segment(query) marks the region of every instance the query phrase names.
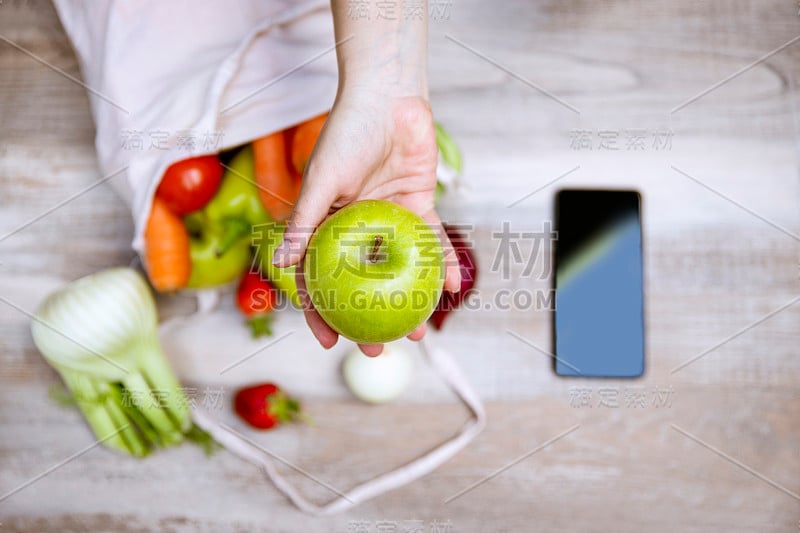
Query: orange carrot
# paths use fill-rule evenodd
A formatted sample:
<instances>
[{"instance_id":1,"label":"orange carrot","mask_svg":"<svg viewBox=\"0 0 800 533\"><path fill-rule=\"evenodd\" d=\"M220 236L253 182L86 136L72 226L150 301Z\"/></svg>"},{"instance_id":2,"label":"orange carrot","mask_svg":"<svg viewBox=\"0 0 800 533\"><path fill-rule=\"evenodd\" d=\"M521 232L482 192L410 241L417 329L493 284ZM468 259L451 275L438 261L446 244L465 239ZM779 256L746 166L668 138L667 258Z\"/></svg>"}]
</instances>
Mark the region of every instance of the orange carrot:
<instances>
[{"instance_id":1,"label":"orange carrot","mask_svg":"<svg viewBox=\"0 0 800 533\"><path fill-rule=\"evenodd\" d=\"M177 290L185 287L189 279L191 271L191 264L188 232L181 218L169 210L163 200L155 198L145 230L145 259L147 271L153 285L159 292L168 292Z\"/></svg>"},{"instance_id":2,"label":"orange carrot","mask_svg":"<svg viewBox=\"0 0 800 533\"><path fill-rule=\"evenodd\" d=\"M290 151L292 163L295 171L302 177L306 165L329 114L326 113L300 124L294 128Z\"/></svg>"},{"instance_id":3,"label":"orange carrot","mask_svg":"<svg viewBox=\"0 0 800 533\"><path fill-rule=\"evenodd\" d=\"M258 185L260 198L269 215L276 221L283 221L290 215L299 191L298 185L292 176L292 172L288 165L286 155L286 133L282 131L255 140L252 144L254 160L255 178Z\"/></svg>"}]
</instances>

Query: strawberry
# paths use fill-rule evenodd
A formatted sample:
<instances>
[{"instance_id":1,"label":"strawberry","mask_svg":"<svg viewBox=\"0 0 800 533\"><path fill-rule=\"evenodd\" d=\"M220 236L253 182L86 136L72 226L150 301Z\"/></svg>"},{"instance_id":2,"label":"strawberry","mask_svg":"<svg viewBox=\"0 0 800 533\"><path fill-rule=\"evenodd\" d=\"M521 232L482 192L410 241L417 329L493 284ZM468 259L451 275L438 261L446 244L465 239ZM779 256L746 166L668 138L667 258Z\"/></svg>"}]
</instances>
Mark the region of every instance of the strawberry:
<instances>
[{"instance_id":1,"label":"strawberry","mask_svg":"<svg viewBox=\"0 0 800 533\"><path fill-rule=\"evenodd\" d=\"M277 290L256 271L248 271L243 276L237 289L236 300L238 308L246 318L254 338L264 335L271 335L270 323L271 319L270 313L275 306L277 299Z\"/></svg>"},{"instance_id":2,"label":"strawberry","mask_svg":"<svg viewBox=\"0 0 800 533\"><path fill-rule=\"evenodd\" d=\"M289 397L276 385L272 383L265 383L240 389L236 394L234 400L234 407L237 414L246 422L253 427L260 429L270 429L283 423L293 422L303 418L299 402Z\"/></svg>"}]
</instances>

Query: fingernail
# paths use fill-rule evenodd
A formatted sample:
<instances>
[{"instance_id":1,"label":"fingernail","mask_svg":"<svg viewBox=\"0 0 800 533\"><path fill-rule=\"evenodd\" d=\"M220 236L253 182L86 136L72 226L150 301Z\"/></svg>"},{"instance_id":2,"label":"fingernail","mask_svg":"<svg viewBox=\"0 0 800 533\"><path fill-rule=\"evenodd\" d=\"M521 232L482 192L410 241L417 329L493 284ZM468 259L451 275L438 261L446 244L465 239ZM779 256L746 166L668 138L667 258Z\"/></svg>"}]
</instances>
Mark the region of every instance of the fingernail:
<instances>
[{"instance_id":1,"label":"fingernail","mask_svg":"<svg viewBox=\"0 0 800 533\"><path fill-rule=\"evenodd\" d=\"M461 288L461 280L459 279L457 283L453 283L452 277L446 280L445 286L445 290L453 294L460 292Z\"/></svg>"},{"instance_id":2,"label":"fingernail","mask_svg":"<svg viewBox=\"0 0 800 533\"><path fill-rule=\"evenodd\" d=\"M280 266L286 258L288 254L289 250L289 245L285 239L279 246L275 251L272 258L272 264L275 266Z\"/></svg>"}]
</instances>

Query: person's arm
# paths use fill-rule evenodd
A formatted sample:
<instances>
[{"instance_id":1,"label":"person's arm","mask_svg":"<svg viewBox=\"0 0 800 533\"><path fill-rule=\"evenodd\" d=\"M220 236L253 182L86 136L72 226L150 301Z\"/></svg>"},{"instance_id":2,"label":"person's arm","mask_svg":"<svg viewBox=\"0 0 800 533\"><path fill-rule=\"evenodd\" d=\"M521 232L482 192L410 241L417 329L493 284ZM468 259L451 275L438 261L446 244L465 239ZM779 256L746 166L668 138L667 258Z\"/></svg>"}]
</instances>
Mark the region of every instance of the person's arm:
<instances>
[{"instance_id":1,"label":"person's arm","mask_svg":"<svg viewBox=\"0 0 800 533\"><path fill-rule=\"evenodd\" d=\"M386 97L410 96L428 99L427 73L427 2L423 3L422 12L413 17L407 17L399 10L383 14L394 19L379 18L377 12L370 13L368 20L348 11L349 2L345 0L332 0L332 7L336 42L340 43L337 49L340 92L361 91Z\"/></svg>"},{"instance_id":2,"label":"person's arm","mask_svg":"<svg viewBox=\"0 0 800 533\"><path fill-rule=\"evenodd\" d=\"M332 4L339 70L339 85L336 100L305 171L302 188L288 223L283 242L274 254L273 263L282 267L299 264L302 259L313 231L330 212L361 199L386 199L405 206L420 215L438 232L446 246L447 256L446 290L457 291L461 285L458 264L434 207L438 153L432 114L428 101L427 74L427 6L425 1L421 18L405 17L398 11L394 20L376 19L374 12L369 20L350 16L347 1L334 0ZM298 283L308 324L320 343L327 349L336 343L338 336L319 316L305 293L302 269L298 269ZM378 355L382 349L381 344L360 347L367 355ZM424 324L408 337L416 341L425 334Z\"/></svg>"}]
</instances>

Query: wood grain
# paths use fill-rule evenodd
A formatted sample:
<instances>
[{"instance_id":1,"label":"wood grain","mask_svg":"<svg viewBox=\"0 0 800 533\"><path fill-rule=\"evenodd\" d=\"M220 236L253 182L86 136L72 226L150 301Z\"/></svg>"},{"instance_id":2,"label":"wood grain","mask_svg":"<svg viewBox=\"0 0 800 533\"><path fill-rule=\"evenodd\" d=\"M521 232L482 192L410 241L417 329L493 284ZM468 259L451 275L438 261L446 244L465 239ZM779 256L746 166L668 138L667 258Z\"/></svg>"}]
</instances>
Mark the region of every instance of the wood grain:
<instances>
[{"instance_id":1,"label":"wood grain","mask_svg":"<svg viewBox=\"0 0 800 533\"><path fill-rule=\"evenodd\" d=\"M349 531L362 522L377 532L379 522L447 531L797 531L800 515L800 419L800 302L745 330L800 295L800 212L798 83L800 43L793 44L674 113L670 111L800 34L800 20L794 2L740 0L697 2L553 1L492 3L466 0L452 3L447 20L431 21L431 97L435 114L458 139L467 157L461 190L445 199L442 218L474 224L482 304L509 290L547 291L550 280L520 276L524 265L513 264L508 279L492 267L502 220L521 230L537 229L551 217L552 193L561 186L633 186L643 191L647 296L647 374L639 381L562 380L552 375L549 358L510 335L509 330L546 349L549 345L549 309L460 311L440 338L455 354L488 406L488 429L460 455L420 481L332 518L311 518L297 511L251 466L224 452L209 460L189 445L137 462L98 447L0 502L1 531ZM340 490L404 462L454 431L466 415L424 367L414 388L395 405L373 409L354 403L335 374L341 349L322 362L319 353L256 359L228 381L195 384L223 387L229 397L237 381L253 375L278 375L293 381L318 425L257 436L265 446ZM84 89L6 44L0 43L0 235L7 235L99 178L92 145L94 132ZM29 311L59 284L105 267L130 263L132 228L125 206L108 187L101 185L0 241L0 296ZM78 414L52 404L46 389L59 381L32 346L27 316L0 302L0 495L9 491L93 442ZM0 4L0 34L76 77L78 65L50 3L6 1ZM625 150L622 132L618 151L597 148L597 131L671 130L671 149ZM286 467L285 474L316 502L331 497L330 492ZM572 149L575 131L591 131L594 149ZM444 500L519 459L517 463L447 504ZM617 390L619 407L598 404L607 390ZM511 207L506 207L576 167L581 168ZM575 431L528 457L529 452L576 425ZM576 113L530 85L535 84L581 111ZM669 405L652 401L656 390L669 390ZM280 327L301 327L300 316L285 316ZM673 374L670 370L709 349L708 354ZM176 360L185 379L197 380L190 366ZM189 305L187 299L163 303L164 310ZM625 405L637 395L648 398L644 406ZM481 55L501 64L518 78L494 66Z\"/></svg>"}]
</instances>

